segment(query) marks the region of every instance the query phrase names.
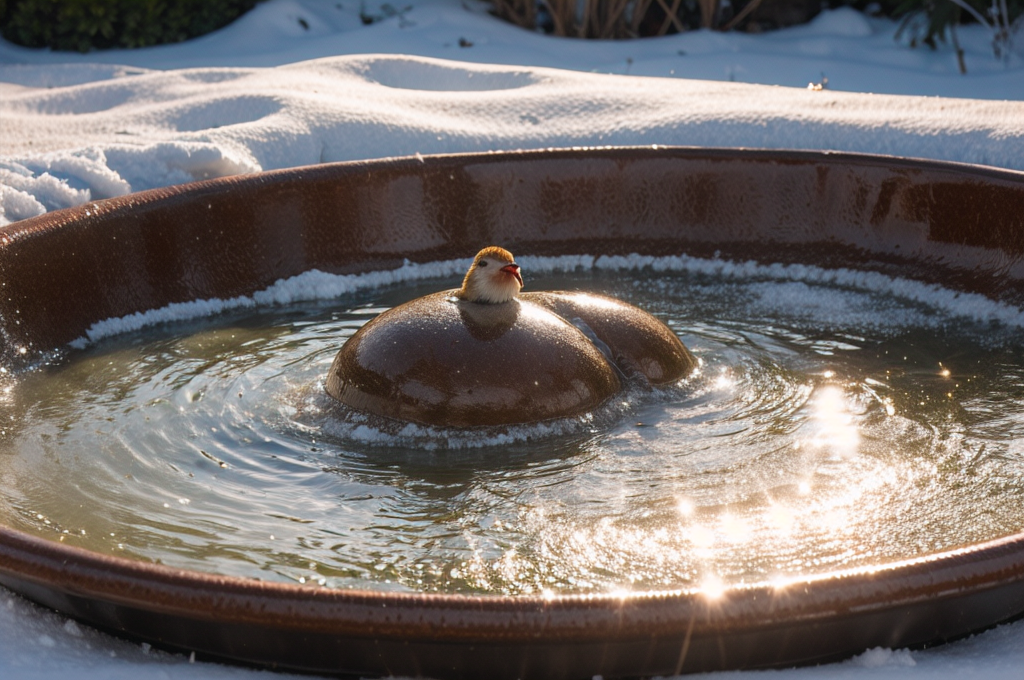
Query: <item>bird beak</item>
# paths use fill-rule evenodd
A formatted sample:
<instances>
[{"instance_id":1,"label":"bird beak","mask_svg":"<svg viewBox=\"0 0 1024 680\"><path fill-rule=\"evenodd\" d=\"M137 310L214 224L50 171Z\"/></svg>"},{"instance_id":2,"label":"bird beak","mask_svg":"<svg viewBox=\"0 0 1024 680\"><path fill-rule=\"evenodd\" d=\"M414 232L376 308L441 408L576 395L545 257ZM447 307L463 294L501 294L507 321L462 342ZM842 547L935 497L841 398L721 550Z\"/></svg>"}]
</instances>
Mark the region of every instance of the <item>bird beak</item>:
<instances>
[{"instance_id":1,"label":"bird beak","mask_svg":"<svg viewBox=\"0 0 1024 680\"><path fill-rule=\"evenodd\" d=\"M512 275L519 283L520 287L524 286L523 280L520 273L520 266L514 263L511 263L501 268L501 271L506 272Z\"/></svg>"}]
</instances>

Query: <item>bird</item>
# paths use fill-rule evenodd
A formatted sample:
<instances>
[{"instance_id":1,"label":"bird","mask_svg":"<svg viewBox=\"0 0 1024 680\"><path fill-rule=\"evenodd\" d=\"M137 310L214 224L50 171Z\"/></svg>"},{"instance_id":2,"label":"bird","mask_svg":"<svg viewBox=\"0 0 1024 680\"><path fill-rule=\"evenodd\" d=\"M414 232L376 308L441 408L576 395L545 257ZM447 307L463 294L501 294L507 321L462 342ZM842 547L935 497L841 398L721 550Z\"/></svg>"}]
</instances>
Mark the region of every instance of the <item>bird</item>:
<instances>
[{"instance_id":1,"label":"bird","mask_svg":"<svg viewBox=\"0 0 1024 680\"><path fill-rule=\"evenodd\" d=\"M520 267L515 261L512 253L502 247L490 246L479 251L463 280L462 287L455 295L458 299L470 302L489 304L500 304L509 302L516 297L524 285Z\"/></svg>"}]
</instances>

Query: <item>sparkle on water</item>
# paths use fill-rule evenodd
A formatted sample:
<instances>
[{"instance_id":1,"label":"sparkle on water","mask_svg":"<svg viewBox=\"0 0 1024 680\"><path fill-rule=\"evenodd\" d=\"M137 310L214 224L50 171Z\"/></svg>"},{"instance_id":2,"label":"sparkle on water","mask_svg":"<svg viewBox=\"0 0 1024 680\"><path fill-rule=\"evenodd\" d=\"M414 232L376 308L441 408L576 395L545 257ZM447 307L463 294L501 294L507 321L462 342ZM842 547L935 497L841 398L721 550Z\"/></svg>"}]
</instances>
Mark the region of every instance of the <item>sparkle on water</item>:
<instances>
[{"instance_id":1,"label":"sparkle on water","mask_svg":"<svg viewBox=\"0 0 1024 680\"><path fill-rule=\"evenodd\" d=\"M330 301L234 312L107 339L20 376L0 372L0 521L15 528L101 552L196 570L327 587L542 595L699 587L712 598L736 583L781 583L798 576L905 559L1019 531L1024 525L1024 355L1018 329L966 320L886 290L861 290L830 284L645 271L626 275L584 272L528 282L530 290L576 288L606 292L647 308L671 325L702 362L699 373L676 386L654 390L634 386L595 412L562 421L482 431L450 431L379 421L340 408L323 394L322 379L340 344L368 319L399 302L458 281L387 287Z\"/></svg>"}]
</instances>

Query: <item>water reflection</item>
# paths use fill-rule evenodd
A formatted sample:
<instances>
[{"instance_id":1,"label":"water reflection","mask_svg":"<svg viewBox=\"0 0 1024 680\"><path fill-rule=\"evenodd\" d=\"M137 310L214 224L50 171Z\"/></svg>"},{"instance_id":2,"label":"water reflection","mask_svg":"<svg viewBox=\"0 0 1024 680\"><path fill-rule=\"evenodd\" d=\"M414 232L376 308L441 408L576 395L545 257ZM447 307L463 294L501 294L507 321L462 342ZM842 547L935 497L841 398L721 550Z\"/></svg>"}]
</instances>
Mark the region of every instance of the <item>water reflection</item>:
<instances>
[{"instance_id":1,"label":"water reflection","mask_svg":"<svg viewBox=\"0 0 1024 680\"><path fill-rule=\"evenodd\" d=\"M636 390L579 420L481 432L444 432L399 424L389 428L331 412L319 381L342 340L380 308L314 305L246 317L242 315L115 341L72 357L63 365L25 376L0 396L4 426L0 459L2 522L45 536L97 550L188 568L321 586L503 593L624 592L692 586L715 598L731 583L760 582L908 557L1014 532L1024 526L1024 360L1019 339L993 344L990 329L937 333L933 327L859 328L830 328L781 312L770 294L746 295L740 282L732 286L666 277L648 291L648 281L602 282L603 290L668 315L703 362L701 372L683 384L655 392ZM879 303L848 292L847 309Z\"/></svg>"},{"instance_id":2,"label":"water reflection","mask_svg":"<svg viewBox=\"0 0 1024 680\"><path fill-rule=\"evenodd\" d=\"M856 454L860 441L860 435L844 391L839 386L827 385L817 390L812 400L813 418L817 429L809 443L831 456L848 457Z\"/></svg>"}]
</instances>

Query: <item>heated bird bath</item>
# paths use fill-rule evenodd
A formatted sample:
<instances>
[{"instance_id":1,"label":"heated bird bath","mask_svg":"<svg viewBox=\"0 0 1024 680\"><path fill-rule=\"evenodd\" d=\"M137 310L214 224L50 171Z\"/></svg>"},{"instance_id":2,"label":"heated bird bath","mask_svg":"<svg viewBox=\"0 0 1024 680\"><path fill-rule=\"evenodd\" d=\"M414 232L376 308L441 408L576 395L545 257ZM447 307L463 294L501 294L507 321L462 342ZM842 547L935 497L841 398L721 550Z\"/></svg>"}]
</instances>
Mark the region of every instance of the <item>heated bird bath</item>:
<instances>
[{"instance_id":1,"label":"heated bird bath","mask_svg":"<svg viewBox=\"0 0 1024 680\"><path fill-rule=\"evenodd\" d=\"M223 659L313 672L473 677L608 677L803 664L842 658L871 648L934 645L1024 614L1024 174L975 166L818 152L627 148L464 155L337 164L217 180L109 199L13 224L0 230L2 393L0 447L0 583L40 603L117 634ZM681 379L657 385L608 372L617 389L559 418L446 421L378 417L332 399L325 387L338 348L370 320L402 303L458 284L474 252L492 243L514 250L528 291L561 290L613 296L654 314L691 349L700 366ZM486 398L508 401L549 357L522 357L500 321L468 326L474 342L502 349L473 370L491 372ZM447 344L388 354L413 371ZM565 399L567 376L536 390L530 402ZM448 375L409 387L428 395ZM443 339L444 318L423 323ZM393 413L384 395L376 411Z\"/></svg>"}]
</instances>

